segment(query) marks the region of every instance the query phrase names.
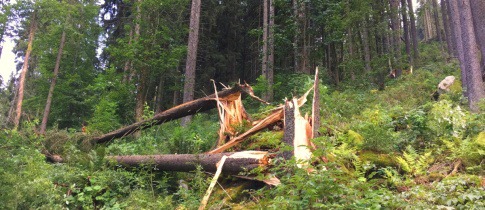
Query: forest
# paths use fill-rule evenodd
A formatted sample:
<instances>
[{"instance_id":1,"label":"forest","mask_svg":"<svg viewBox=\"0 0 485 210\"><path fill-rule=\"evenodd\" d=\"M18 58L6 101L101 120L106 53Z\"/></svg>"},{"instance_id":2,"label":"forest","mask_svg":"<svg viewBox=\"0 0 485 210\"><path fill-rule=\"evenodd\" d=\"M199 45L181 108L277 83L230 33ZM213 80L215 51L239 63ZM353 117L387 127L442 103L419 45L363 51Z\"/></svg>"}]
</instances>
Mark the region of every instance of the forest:
<instances>
[{"instance_id":1,"label":"forest","mask_svg":"<svg viewBox=\"0 0 485 210\"><path fill-rule=\"evenodd\" d=\"M0 5L0 57L8 53L4 46L7 40L14 40L15 66L9 78L0 78L0 209L431 209L485 209L485 12L485 0L223 0L1 0Z\"/></svg>"}]
</instances>

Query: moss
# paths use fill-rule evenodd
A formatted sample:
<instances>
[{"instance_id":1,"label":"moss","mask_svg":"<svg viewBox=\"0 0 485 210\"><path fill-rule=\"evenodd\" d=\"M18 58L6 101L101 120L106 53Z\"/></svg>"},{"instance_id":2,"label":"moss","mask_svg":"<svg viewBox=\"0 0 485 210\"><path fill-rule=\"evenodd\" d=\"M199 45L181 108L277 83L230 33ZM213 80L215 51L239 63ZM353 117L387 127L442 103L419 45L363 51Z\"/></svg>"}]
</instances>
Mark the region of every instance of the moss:
<instances>
[{"instance_id":1,"label":"moss","mask_svg":"<svg viewBox=\"0 0 485 210\"><path fill-rule=\"evenodd\" d=\"M394 159L390 154L382 154L367 150L365 150L358 152L358 154L357 154L362 161L368 161L374 163L378 168L393 167L398 167L398 165Z\"/></svg>"}]
</instances>

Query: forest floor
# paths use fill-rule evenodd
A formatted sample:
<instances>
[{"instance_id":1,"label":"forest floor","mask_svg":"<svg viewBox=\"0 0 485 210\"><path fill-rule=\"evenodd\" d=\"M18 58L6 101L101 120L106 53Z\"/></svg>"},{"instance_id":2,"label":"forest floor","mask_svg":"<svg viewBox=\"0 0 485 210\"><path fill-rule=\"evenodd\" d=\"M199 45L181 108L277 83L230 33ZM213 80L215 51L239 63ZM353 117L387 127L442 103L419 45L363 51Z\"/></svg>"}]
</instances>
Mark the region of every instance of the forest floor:
<instances>
[{"instance_id":1,"label":"forest floor","mask_svg":"<svg viewBox=\"0 0 485 210\"><path fill-rule=\"evenodd\" d=\"M294 160L276 160L269 169L252 171L256 179L269 175L279 178L281 185L269 186L259 181L243 179L250 172L236 176L222 174L209 200L209 209L454 209L485 209L485 103L478 114L470 112L461 94L460 74L458 65L452 62L446 63L426 49L421 53L422 61L411 74L406 74L396 79L387 79L385 90L378 90L376 85L366 77L342 84L338 88L321 85L321 136L312 140L316 147L313 163L314 171L310 173L297 167ZM132 169L107 164L105 157L112 155L195 154L210 151L218 137L218 113L214 110L195 115L191 124L183 128L175 121L144 130L139 138L127 137L102 145L91 145L89 140L100 134L95 132L87 133L65 130L50 130L44 137L34 133L36 123L27 123L22 131L4 130L0 132L0 209L197 209L214 175L199 168L191 172L169 172L148 166ZM307 75L276 75L275 96L277 102L281 102L283 98L302 95L313 84L312 77ZM267 130L256 134L231 150L258 150L277 151L281 146L282 131ZM262 105L248 99L243 99L248 112L254 119L259 119L278 104ZM436 101L431 97L439 82L449 74L458 78L451 89ZM50 163L45 160L45 153L58 154L64 159L64 163ZM301 107L301 113L310 113L311 105ZM259 83L253 87L258 94Z\"/></svg>"}]
</instances>

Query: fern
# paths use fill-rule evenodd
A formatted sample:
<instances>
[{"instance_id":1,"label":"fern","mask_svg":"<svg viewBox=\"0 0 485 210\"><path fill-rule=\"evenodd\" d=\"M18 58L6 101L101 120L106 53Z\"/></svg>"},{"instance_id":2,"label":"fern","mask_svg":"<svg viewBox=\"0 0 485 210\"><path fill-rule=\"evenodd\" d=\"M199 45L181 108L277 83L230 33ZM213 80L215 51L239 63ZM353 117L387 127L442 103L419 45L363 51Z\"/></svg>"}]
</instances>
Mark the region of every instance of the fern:
<instances>
[{"instance_id":1,"label":"fern","mask_svg":"<svg viewBox=\"0 0 485 210\"><path fill-rule=\"evenodd\" d=\"M413 176L425 174L427 169L429 165L432 161L431 154L431 152L427 152L422 155L419 154L412 146L408 146L405 152L403 152L403 157L396 157L396 160L403 170Z\"/></svg>"}]
</instances>

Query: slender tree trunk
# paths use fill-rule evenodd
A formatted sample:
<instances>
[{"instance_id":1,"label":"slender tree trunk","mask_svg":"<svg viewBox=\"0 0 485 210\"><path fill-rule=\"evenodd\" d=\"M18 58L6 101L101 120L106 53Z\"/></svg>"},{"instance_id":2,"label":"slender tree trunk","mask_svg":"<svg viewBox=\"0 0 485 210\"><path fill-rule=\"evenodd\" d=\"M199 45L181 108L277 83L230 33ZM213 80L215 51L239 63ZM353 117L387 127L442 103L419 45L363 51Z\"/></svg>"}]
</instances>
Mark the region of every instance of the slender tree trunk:
<instances>
[{"instance_id":1,"label":"slender tree trunk","mask_svg":"<svg viewBox=\"0 0 485 210\"><path fill-rule=\"evenodd\" d=\"M274 5L274 0L269 0L269 19L268 30L269 28L268 35L268 60L267 73L266 77L268 82L268 91L266 95L267 96L266 100L269 101L273 101L273 96L274 92L273 88L274 78L274 18L275 14ZM304 61L306 61L305 56L306 56L304 53ZM305 32L304 35L305 37Z\"/></svg>"},{"instance_id":2,"label":"slender tree trunk","mask_svg":"<svg viewBox=\"0 0 485 210\"><path fill-rule=\"evenodd\" d=\"M370 52L371 54L370 49L368 35L369 31L368 28L368 24L367 20L364 20L364 24L362 28L362 39L364 55L365 71L367 73L369 73L371 70L370 59L371 61ZM367 17L365 18L367 19Z\"/></svg>"},{"instance_id":3,"label":"slender tree trunk","mask_svg":"<svg viewBox=\"0 0 485 210\"><path fill-rule=\"evenodd\" d=\"M293 0L293 12L295 28L294 40L293 44L294 56L294 72L300 72L300 70L299 68L301 56L299 48L300 38L300 32L299 27L300 29L299 10L299 5L298 0Z\"/></svg>"},{"instance_id":4,"label":"slender tree trunk","mask_svg":"<svg viewBox=\"0 0 485 210\"><path fill-rule=\"evenodd\" d=\"M484 77L485 75L485 11L485 1L481 0L470 0L474 26L476 36L478 44L479 44L482 58L482 70Z\"/></svg>"},{"instance_id":5,"label":"slender tree trunk","mask_svg":"<svg viewBox=\"0 0 485 210\"><path fill-rule=\"evenodd\" d=\"M479 111L477 104L481 99L485 98L485 87L482 79L480 57L479 58L480 52L475 34L475 30L473 24L473 20L470 2L470 0L460 0L458 3L459 5L462 40L463 43L464 59L466 66L467 84L467 88L470 109L475 112Z\"/></svg>"},{"instance_id":6,"label":"slender tree trunk","mask_svg":"<svg viewBox=\"0 0 485 210\"><path fill-rule=\"evenodd\" d=\"M123 83L129 83L131 80L132 76L132 64L129 58L125 62L123 70L124 72L123 79ZM128 46L132 46L133 33L133 29L132 27L130 28L129 37Z\"/></svg>"},{"instance_id":7,"label":"slender tree trunk","mask_svg":"<svg viewBox=\"0 0 485 210\"><path fill-rule=\"evenodd\" d=\"M160 78L159 83L157 87L156 99L155 108L155 113L158 113L164 110L162 103L163 104L164 91L165 83L165 78L161 77L163 78Z\"/></svg>"},{"instance_id":8,"label":"slender tree trunk","mask_svg":"<svg viewBox=\"0 0 485 210\"><path fill-rule=\"evenodd\" d=\"M447 51L449 56L453 55L452 54L453 47L452 46L450 31L449 25L448 12L447 12L445 0L441 0L440 4L441 8L442 17L443 27L445 32L444 36L445 35L444 39L446 40L447 46Z\"/></svg>"},{"instance_id":9,"label":"slender tree trunk","mask_svg":"<svg viewBox=\"0 0 485 210\"><path fill-rule=\"evenodd\" d=\"M62 56L64 46L65 42L65 38L66 34L63 30L61 37L60 43L56 60L55 67L54 66L53 76L49 90L44 111L42 122L40 128L40 132L41 134L45 134L46 129L51 106L54 89L56 84L57 78L59 72L59 68Z\"/></svg>"},{"instance_id":10,"label":"slender tree trunk","mask_svg":"<svg viewBox=\"0 0 485 210\"><path fill-rule=\"evenodd\" d=\"M15 129L17 129L19 125L22 112L22 106L24 93L24 89L26 77L28 71L29 61L32 50L32 46L35 34L36 28L36 13L34 10L32 17L30 25L28 43L28 45L24 59L24 61L20 77L17 103L16 110L16 117L15 115L14 123Z\"/></svg>"},{"instance_id":11,"label":"slender tree trunk","mask_svg":"<svg viewBox=\"0 0 485 210\"><path fill-rule=\"evenodd\" d=\"M391 16L392 36L393 41L394 61L394 66L396 70L396 76L399 77L402 73L402 68L400 63L402 54L401 53L401 43L400 34L401 34L399 25L400 25L398 9L399 9L399 1L397 0L390 0Z\"/></svg>"},{"instance_id":12,"label":"slender tree trunk","mask_svg":"<svg viewBox=\"0 0 485 210\"><path fill-rule=\"evenodd\" d=\"M135 115L135 119L137 123L143 120L144 110L146 100L147 86L148 73L146 67L140 65L136 65L138 73L138 80L136 88L137 89L136 94ZM141 25L140 27L141 15L141 5L143 0L138 0L136 8L137 12L136 17L134 41L136 44L140 39L140 31ZM139 132L135 133L135 137L138 137L142 134ZM132 68L132 74L136 73Z\"/></svg>"},{"instance_id":13,"label":"slender tree trunk","mask_svg":"<svg viewBox=\"0 0 485 210\"><path fill-rule=\"evenodd\" d=\"M437 0L432 0L433 12L433 14L435 22L436 31L438 42L442 42L443 40L441 34L441 29L439 20L438 9L438 5Z\"/></svg>"},{"instance_id":14,"label":"slender tree trunk","mask_svg":"<svg viewBox=\"0 0 485 210\"><path fill-rule=\"evenodd\" d=\"M406 55L408 56L408 60L411 66L412 64L413 66L413 58L411 54L411 49L409 31L409 23L407 15L406 4L406 0L401 0L401 13L403 21L404 37L405 47Z\"/></svg>"},{"instance_id":15,"label":"slender tree trunk","mask_svg":"<svg viewBox=\"0 0 485 210\"><path fill-rule=\"evenodd\" d=\"M201 0L192 0L191 14L190 19L190 27L188 43L188 50L187 55L185 75L184 88L183 101L184 103L190 101L194 100L195 77L196 65L197 53L199 38L200 13L201 7ZM186 117L182 118L181 125L186 126L191 120L191 115Z\"/></svg>"},{"instance_id":16,"label":"slender tree trunk","mask_svg":"<svg viewBox=\"0 0 485 210\"><path fill-rule=\"evenodd\" d=\"M408 10L410 18L411 36L412 41L413 45L413 55L415 60L419 57L418 44L417 32L416 27L416 21L415 19L413 7L412 0L407 0L408 6Z\"/></svg>"},{"instance_id":17,"label":"slender tree trunk","mask_svg":"<svg viewBox=\"0 0 485 210\"><path fill-rule=\"evenodd\" d=\"M458 8L458 2L456 1L448 1L449 3L449 7L451 16L450 17L451 21L450 22L452 27L452 31L454 31L454 37L456 45L458 58L460 62L461 73L461 77L463 93L465 97L468 97L467 84L468 82L466 72L466 67L465 62L463 45L462 38L461 25L460 16Z\"/></svg>"},{"instance_id":18,"label":"slender tree trunk","mask_svg":"<svg viewBox=\"0 0 485 210\"><path fill-rule=\"evenodd\" d=\"M448 23L447 26L449 30L450 38L449 38L451 41L451 50L453 57L457 58L458 60L458 52L456 40L456 34L455 36L456 31L454 30L452 16L451 11L450 0L446 0L445 3L446 3L447 19Z\"/></svg>"},{"instance_id":19,"label":"slender tree trunk","mask_svg":"<svg viewBox=\"0 0 485 210\"><path fill-rule=\"evenodd\" d=\"M265 78L267 82L268 61L268 9L268 1L270 0L263 0L263 43L262 54L263 52L262 59L262 70L261 75ZM267 92L266 92L264 93L263 94L263 99L267 101Z\"/></svg>"}]
</instances>

